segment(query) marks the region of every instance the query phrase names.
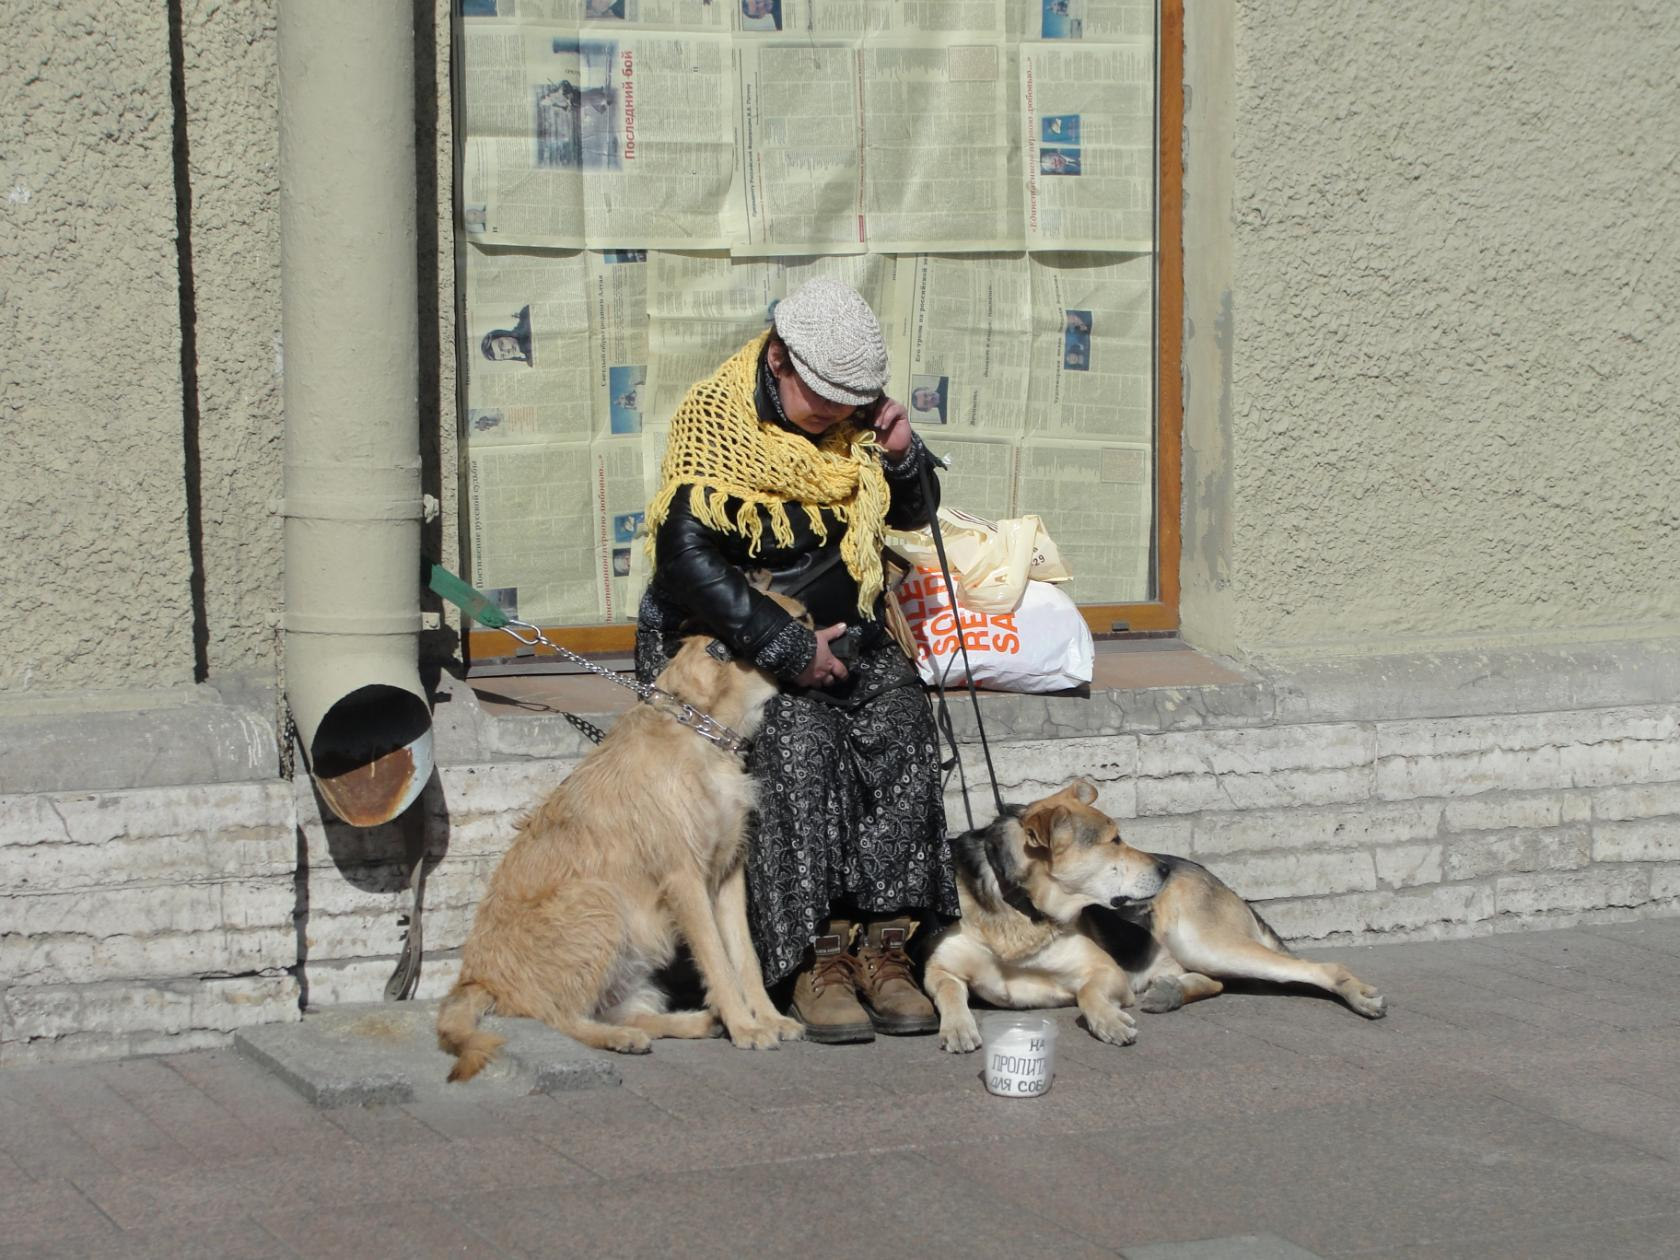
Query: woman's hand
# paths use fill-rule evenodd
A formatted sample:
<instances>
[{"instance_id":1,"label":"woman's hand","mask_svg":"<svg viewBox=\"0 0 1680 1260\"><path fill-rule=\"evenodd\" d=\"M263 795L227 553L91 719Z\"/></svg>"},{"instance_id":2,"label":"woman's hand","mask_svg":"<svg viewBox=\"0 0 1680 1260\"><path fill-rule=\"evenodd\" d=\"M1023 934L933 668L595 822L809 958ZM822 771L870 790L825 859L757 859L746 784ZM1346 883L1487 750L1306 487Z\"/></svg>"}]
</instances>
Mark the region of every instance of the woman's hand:
<instances>
[{"instance_id":1,"label":"woman's hand","mask_svg":"<svg viewBox=\"0 0 1680 1260\"><path fill-rule=\"evenodd\" d=\"M826 687L844 681L848 675L847 667L832 654L829 645L833 640L843 635L847 627L845 623L837 623L816 630L816 654L804 670L794 680L797 685L803 687Z\"/></svg>"},{"instance_id":2,"label":"woman's hand","mask_svg":"<svg viewBox=\"0 0 1680 1260\"><path fill-rule=\"evenodd\" d=\"M910 448L913 434L906 407L899 401L883 396L877 406L870 423L877 436L877 443L892 461L900 460Z\"/></svg>"}]
</instances>

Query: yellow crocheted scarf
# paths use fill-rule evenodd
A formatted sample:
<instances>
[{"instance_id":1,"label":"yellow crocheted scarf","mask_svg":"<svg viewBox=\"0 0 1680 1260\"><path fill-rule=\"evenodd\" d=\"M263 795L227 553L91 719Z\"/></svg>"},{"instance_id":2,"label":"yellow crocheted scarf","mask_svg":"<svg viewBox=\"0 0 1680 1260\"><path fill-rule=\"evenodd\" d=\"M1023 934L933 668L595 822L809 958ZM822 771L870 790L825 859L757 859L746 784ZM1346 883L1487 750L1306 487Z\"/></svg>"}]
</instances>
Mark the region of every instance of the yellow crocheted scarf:
<instances>
[{"instance_id":1,"label":"yellow crocheted scarf","mask_svg":"<svg viewBox=\"0 0 1680 1260\"><path fill-rule=\"evenodd\" d=\"M882 589L882 534L889 498L873 431L843 421L816 442L758 419L754 401L759 360L769 333L750 341L708 378L691 387L672 419L661 471L661 487L647 510L649 559L653 562L656 532L668 513L672 497L682 485L691 485L690 506L695 518L708 528L745 537L750 556L760 552L764 519L768 518L775 541L785 547L794 541L787 508L800 505L819 541L827 542L826 509L845 525L840 555L859 587L859 613L868 618ZM739 502L732 517L728 510L731 498Z\"/></svg>"}]
</instances>

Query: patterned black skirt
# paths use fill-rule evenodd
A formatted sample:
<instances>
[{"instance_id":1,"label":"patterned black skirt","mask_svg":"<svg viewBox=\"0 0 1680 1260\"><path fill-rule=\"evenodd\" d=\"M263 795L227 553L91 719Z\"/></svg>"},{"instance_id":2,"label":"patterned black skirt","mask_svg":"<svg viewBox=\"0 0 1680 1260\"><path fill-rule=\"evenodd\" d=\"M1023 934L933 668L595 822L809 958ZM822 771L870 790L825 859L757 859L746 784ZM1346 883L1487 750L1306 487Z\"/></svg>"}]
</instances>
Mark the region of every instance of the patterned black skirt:
<instances>
[{"instance_id":1,"label":"patterned black skirt","mask_svg":"<svg viewBox=\"0 0 1680 1260\"><path fill-rule=\"evenodd\" d=\"M747 762L760 797L746 861L749 923L768 984L797 969L823 921L835 912L910 913L923 919L923 932L960 913L945 820L936 728L914 667L895 643L888 639L864 650L852 664L843 705L829 702L787 691L770 700ZM638 630L637 673L649 680L667 661L661 637L644 625Z\"/></svg>"}]
</instances>

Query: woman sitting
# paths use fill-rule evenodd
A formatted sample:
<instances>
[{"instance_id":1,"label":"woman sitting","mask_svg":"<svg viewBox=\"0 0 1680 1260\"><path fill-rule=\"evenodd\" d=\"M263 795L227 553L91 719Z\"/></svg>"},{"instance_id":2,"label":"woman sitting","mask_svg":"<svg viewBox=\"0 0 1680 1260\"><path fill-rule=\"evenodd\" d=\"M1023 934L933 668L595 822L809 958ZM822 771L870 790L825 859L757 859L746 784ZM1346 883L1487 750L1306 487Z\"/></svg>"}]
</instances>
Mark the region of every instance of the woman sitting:
<instances>
[{"instance_id":1,"label":"woman sitting","mask_svg":"<svg viewBox=\"0 0 1680 1260\"><path fill-rule=\"evenodd\" d=\"M936 504L923 497L922 474L933 466L901 403L884 396L889 364L880 325L859 293L836 281L815 278L775 307L773 330L751 341L689 392L673 417L658 495L648 509L655 571L639 612L637 674L649 680L664 666L685 626L698 621L740 655L782 679L783 691L767 708L748 761L759 788L758 822L747 856L749 921L768 983L798 971L790 1010L821 1043L871 1040L875 1034L932 1032L938 1016L915 984L904 944L924 916L956 917L958 901L945 829L936 733L915 667L885 627L882 528L925 525ZM818 629L808 629L748 583L750 570L769 570L773 587L802 601Z\"/></svg>"}]
</instances>

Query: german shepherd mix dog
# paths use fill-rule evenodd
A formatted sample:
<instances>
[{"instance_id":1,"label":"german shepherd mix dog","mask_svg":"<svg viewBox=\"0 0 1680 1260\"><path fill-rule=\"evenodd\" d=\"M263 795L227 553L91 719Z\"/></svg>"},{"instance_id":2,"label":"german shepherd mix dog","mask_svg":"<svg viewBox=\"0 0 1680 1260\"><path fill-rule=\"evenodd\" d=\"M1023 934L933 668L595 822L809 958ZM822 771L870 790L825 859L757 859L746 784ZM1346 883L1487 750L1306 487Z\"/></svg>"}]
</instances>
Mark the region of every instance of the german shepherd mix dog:
<instances>
[{"instance_id":1,"label":"german shepherd mix dog","mask_svg":"<svg viewBox=\"0 0 1680 1260\"><path fill-rule=\"evenodd\" d=\"M777 1013L767 993L748 932L742 859L745 820L754 800L752 782L738 759L652 703L639 703L621 717L602 742L525 822L497 868L464 947L461 976L440 1007L437 1024L439 1047L458 1058L448 1080L468 1081L488 1063L504 1040L477 1027L487 1012L536 1018L587 1045L629 1053L646 1053L653 1037L701 1038L715 1034L719 1017L736 1047L763 1049L803 1036L802 1024ZM712 638L688 637L656 684L743 735L752 734L777 686L768 674L718 651ZM679 938L690 946L712 1010L669 1012L651 974L671 961Z\"/></svg>"},{"instance_id":2,"label":"german shepherd mix dog","mask_svg":"<svg viewBox=\"0 0 1680 1260\"><path fill-rule=\"evenodd\" d=\"M980 1047L978 1026L967 1004L971 992L998 1006L1021 1009L1077 1004L1093 1036L1121 1046L1136 1040L1135 1022L1127 1012L1136 985L1142 1011L1161 1013L1222 992L1221 978L1307 984L1334 994L1361 1015L1375 1019L1387 1013L1384 997L1340 965L1308 962L1294 956L1253 908L1203 867L1186 859L1138 851L1121 840L1116 822L1092 806L1098 792L1087 780L1076 780L1059 793L1024 807L1013 807L989 826L961 835L954 844L963 918L933 943L925 965L925 987L941 1013L940 1044L945 1051L968 1052ZM1125 967L1101 944L1084 911L1092 906L1114 910L1147 937Z\"/></svg>"}]
</instances>

